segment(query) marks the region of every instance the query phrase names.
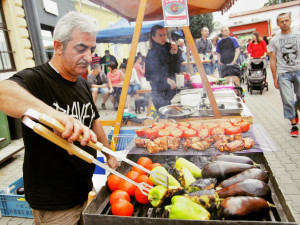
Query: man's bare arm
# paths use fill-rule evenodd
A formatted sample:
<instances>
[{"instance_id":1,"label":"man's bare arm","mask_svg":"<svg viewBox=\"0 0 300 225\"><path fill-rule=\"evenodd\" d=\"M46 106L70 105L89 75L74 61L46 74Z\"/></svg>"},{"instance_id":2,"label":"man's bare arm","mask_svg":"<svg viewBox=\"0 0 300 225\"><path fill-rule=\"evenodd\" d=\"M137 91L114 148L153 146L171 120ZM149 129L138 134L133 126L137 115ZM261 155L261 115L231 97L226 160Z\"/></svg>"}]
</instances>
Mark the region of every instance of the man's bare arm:
<instances>
[{"instance_id":1,"label":"man's bare arm","mask_svg":"<svg viewBox=\"0 0 300 225\"><path fill-rule=\"evenodd\" d=\"M43 102L35 97L31 94L25 89L15 82L8 80L4 81L0 81L0 100L1 104L0 106L0 110L6 114L12 117L19 118L24 114L27 109L31 108L39 112L44 113L56 119L62 123L66 128L65 132L62 133L62 137L67 139L71 142L76 141L82 133L83 137L81 144L86 145L89 140L96 142L96 135L87 127L82 124L77 120L73 118L62 112L57 111L53 108Z\"/></svg>"},{"instance_id":2,"label":"man's bare arm","mask_svg":"<svg viewBox=\"0 0 300 225\"><path fill-rule=\"evenodd\" d=\"M277 74L277 70L276 63L277 65L276 53L274 52L270 52L270 65L272 73L274 84L275 88L277 89L279 88L278 83Z\"/></svg>"}]
</instances>

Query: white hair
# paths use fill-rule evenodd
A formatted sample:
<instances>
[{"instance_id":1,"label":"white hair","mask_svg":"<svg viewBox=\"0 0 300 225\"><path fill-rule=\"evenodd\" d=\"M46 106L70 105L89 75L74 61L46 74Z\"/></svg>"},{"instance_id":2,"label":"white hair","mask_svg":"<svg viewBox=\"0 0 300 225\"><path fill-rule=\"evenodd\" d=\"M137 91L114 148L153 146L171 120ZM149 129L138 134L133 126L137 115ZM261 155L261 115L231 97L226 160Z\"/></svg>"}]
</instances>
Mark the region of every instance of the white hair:
<instances>
[{"instance_id":1,"label":"white hair","mask_svg":"<svg viewBox=\"0 0 300 225\"><path fill-rule=\"evenodd\" d=\"M62 17L58 22L55 27L53 37L54 40L58 40L63 43L63 46L67 46L65 45L70 41L72 37L71 38L72 30L77 29L81 32L89 33L90 35L95 36L98 30L98 25L96 20L88 16L78 12L72 11Z\"/></svg>"}]
</instances>

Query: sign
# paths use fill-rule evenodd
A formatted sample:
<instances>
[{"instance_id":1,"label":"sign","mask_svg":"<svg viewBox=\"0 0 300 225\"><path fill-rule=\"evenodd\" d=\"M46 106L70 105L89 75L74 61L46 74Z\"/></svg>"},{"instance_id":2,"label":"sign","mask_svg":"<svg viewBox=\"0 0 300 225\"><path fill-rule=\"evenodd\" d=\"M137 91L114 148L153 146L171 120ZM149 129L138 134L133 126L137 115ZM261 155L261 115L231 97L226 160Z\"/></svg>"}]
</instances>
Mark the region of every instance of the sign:
<instances>
[{"instance_id":1,"label":"sign","mask_svg":"<svg viewBox=\"0 0 300 225\"><path fill-rule=\"evenodd\" d=\"M58 8L57 3L51 0L43 0L43 4L45 11L52 14L57 16L59 15L58 10Z\"/></svg>"},{"instance_id":2,"label":"sign","mask_svg":"<svg viewBox=\"0 0 300 225\"><path fill-rule=\"evenodd\" d=\"M189 18L188 13L187 0L162 0L163 11L164 17L164 22L166 27L174 27L189 26Z\"/></svg>"}]
</instances>

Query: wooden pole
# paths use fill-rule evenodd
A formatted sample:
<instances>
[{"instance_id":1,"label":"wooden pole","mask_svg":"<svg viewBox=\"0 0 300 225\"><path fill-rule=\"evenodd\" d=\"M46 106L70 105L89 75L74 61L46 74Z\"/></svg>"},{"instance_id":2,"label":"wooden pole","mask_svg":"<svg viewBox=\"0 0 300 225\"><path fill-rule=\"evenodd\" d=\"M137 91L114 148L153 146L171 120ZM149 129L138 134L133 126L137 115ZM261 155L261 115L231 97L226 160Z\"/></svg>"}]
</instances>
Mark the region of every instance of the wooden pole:
<instances>
[{"instance_id":1,"label":"wooden pole","mask_svg":"<svg viewBox=\"0 0 300 225\"><path fill-rule=\"evenodd\" d=\"M198 71L200 74L202 81L203 85L205 89L211 105L213 111L215 116L217 119L221 118L221 116L215 99L204 69L202 62L199 55L195 44L189 28L188 26L184 26L182 27L186 38L188 45L191 49L192 54L194 58Z\"/></svg>"},{"instance_id":2,"label":"wooden pole","mask_svg":"<svg viewBox=\"0 0 300 225\"><path fill-rule=\"evenodd\" d=\"M117 143L119 133L122 123L123 114L125 105L126 103L126 99L128 91L128 88L130 84L130 80L135 57L138 44L144 16L147 0L141 0L140 3L137 16L136 23L132 40L131 47L127 64L127 66L125 74L124 81L120 98L119 104L116 121L115 124L113 134L114 141L112 141L111 148L113 150L115 150L116 146L114 146L114 143Z\"/></svg>"}]
</instances>

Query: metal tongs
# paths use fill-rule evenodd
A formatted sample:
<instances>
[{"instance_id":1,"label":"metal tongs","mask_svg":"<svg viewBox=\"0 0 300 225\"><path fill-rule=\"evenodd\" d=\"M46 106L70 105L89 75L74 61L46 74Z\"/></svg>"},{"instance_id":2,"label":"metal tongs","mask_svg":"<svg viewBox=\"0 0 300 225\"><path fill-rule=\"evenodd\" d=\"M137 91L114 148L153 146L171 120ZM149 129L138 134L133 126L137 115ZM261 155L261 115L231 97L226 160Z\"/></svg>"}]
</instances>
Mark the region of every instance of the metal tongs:
<instances>
[{"instance_id":1,"label":"metal tongs","mask_svg":"<svg viewBox=\"0 0 300 225\"><path fill-rule=\"evenodd\" d=\"M129 182L137 186L141 191L144 195L148 195L148 193L152 186L144 182L138 183L132 180L120 173L101 162L96 159L90 154L73 144L62 138L41 124L43 124L52 128L57 131L61 133L65 131L65 127L61 123L55 119L45 114L37 112L37 111L32 109L28 109L22 117L22 122L36 133L59 146L64 149L89 163L93 163L106 170ZM103 146L103 144L99 142L94 143L89 141L87 145L99 151L101 151L113 156L129 164L138 168L151 175L156 182L168 188L168 177L164 174L160 172L156 171L150 171L130 160ZM81 135L77 141L81 141L82 137ZM40 123L34 122L39 121Z\"/></svg>"}]
</instances>

